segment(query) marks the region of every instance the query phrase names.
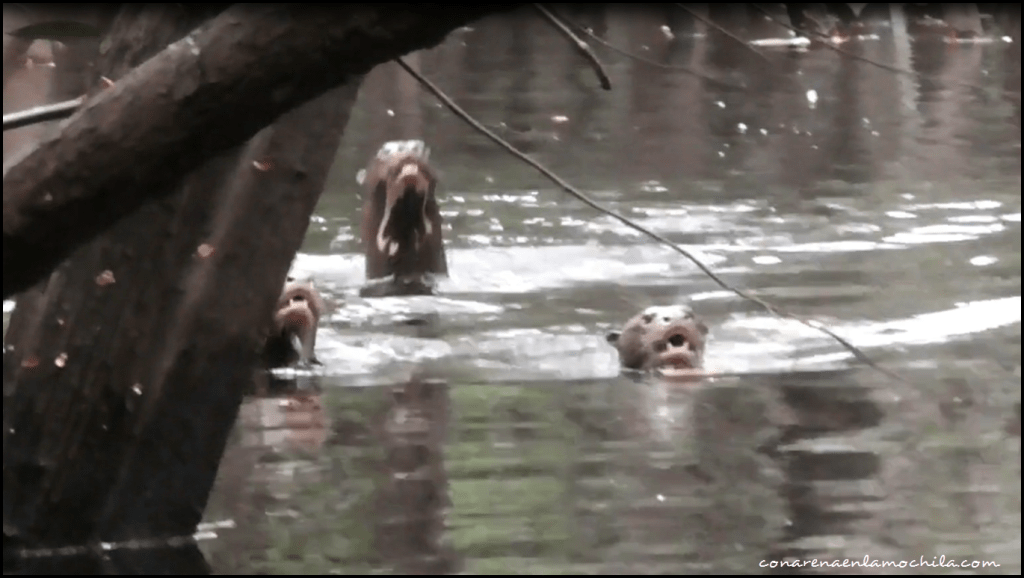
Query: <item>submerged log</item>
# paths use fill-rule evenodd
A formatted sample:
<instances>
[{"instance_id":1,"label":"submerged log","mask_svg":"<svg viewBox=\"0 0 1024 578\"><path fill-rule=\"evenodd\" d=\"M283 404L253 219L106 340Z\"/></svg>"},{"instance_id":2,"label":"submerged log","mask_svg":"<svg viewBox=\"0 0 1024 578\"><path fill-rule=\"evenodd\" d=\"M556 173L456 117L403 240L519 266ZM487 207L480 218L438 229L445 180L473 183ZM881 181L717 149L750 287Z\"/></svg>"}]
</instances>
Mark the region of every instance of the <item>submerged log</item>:
<instances>
[{"instance_id":1,"label":"submerged log","mask_svg":"<svg viewBox=\"0 0 1024 578\"><path fill-rule=\"evenodd\" d=\"M146 61L111 87L94 96L67 122L59 135L43 142L4 174L3 298L24 290L47 275L77 247L141 207L147 200L166 198L181 175L248 138L287 111L385 62L408 52L438 44L452 30L483 16L515 5L468 5L457 8L430 4L409 4L398 10L390 6L355 4L335 6L257 4L232 6L205 25Z\"/></svg>"},{"instance_id":2,"label":"submerged log","mask_svg":"<svg viewBox=\"0 0 1024 578\"><path fill-rule=\"evenodd\" d=\"M81 247L35 291L34 306L16 308L4 345L4 536L5 572L148 573L170 568L184 573L207 571L193 544L146 554L130 550L101 551L100 542L156 541L191 536L200 520L242 393L251 379L261 338L291 261L304 236L362 79L353 75L350 82L287 113L241 148L208 160L190 174L150 165L131 166L130 156L103 161L128 164L113 169L135 174L99 185L110 197L144 199L157 178L169 191L161 201L144 205L87 245ZM159 4L127 6L115 21L99 72L115 80L192 29L213 10ZM32 154L56 174L92 155L73 146L75 140L65 129L62 141L49 140ZM148 116L121 119L113 109L104 117L114 126L139 125L138 135ZM87 552L64 557L51 554L54 548L87 547ZM219 110L224 117L247 117L248 111ZM5 244L8 191L5 177ZM96 128L85 115L77 121ZM64 149L69 156L47 156Z\"/></svg>"}]
</instances>

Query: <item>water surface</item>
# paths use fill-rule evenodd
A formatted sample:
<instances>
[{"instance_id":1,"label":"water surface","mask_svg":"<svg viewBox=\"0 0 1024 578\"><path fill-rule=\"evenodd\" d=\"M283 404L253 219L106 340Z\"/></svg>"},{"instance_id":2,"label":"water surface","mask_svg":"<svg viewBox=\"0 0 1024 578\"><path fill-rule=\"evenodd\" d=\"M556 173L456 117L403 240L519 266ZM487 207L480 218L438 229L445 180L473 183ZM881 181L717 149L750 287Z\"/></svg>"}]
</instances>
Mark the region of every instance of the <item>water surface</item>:
<instances>
[{"instance_id":1,"label":"water surface","mask_svg":"<svg viewBox=\"0 0 1024 578\"><path fill-rule=\"evenodd\" d=\"M530 12L486 20L452 34L440 47L409 58L473 115L608 207L685 246L726 281L827 325L915 385L895 382L863 366L831 339L790 320L779 319L725 291L682 257L575 201L464 125L393 65L379 66L366 82L292 275L312 279L339 306L321 326L317 344L323 369L279 374L303 395L246 401L206 515L209 521L233 520L203 545L216 572L323 573L633 573L759 572L762 559L931 560L936 557L999 562L1001 573L1020 571L1020 101L1001 90L1020 90L1020 42L949 46L931 38L901 46L885 25L848 51L932 74L927 80L903 77L823 51L764 50L769 63L665 10L574 14L614 44L660 62L694 67L750 89L733 90L600 51L615 88L605 93L567 43ZM443 179L439 188L451 274L437 297L363 299L356 174L384 140L425 138ZM707 364L730 374L695 387L623 376L603 335L647 305L690 301L711 327ZM433 313L438 324L429 334L395 322ZM732 27L752 39L776 33L742 21ZM437 379L409 384L414 373Z\"/></svg>"}]
</instances>

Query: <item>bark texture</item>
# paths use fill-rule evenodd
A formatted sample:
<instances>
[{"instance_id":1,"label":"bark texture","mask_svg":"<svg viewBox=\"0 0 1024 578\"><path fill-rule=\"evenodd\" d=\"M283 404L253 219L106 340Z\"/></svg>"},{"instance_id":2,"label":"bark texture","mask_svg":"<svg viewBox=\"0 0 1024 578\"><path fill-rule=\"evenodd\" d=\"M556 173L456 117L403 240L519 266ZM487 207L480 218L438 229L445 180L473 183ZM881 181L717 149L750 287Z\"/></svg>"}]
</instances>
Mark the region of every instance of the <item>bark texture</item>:
<instances>
[{"instance_id":1,"label":"bark texture","mask_svg":"<svg viewBox=\"0 0 1024 578\"><path fill-rule=\"evenodd\" d=\"M139 550L91 550L63 556L26 556L24 552L191 535L201 518L223 448L252 374L259 348L289 266L302 241L362 79L356 74L337 77L348 82L284 114L239 149L208 122L228 117L238 143L258 129L248 107L231 110L229 101L203 100L208 111L186 107L161 120L162 106L191 100L183 95L115 94L139 74L176 49L150 59L222 6L126 5L114 23L97 71L120 86L94 99L87 110L68 122L60 140L47 140L5 176L5 260L7 256L8 196L30 200L32 187L9 189L7 178L18 170L18 184L52 185L56 213L40 209L23 223L78 223L79 229L57 242L23 245L18 251L66 250L89 237L47 280L20 297L4 342L4 573L201 573L209 571L195 545ZM235 14L232 44L252 53L271 38L244 36L244 19L283 10L258 7ZM205 78L219 84L228 65L212 58L203 62ZM92 149L105 135L125 137L105 152ZM153 78L168 80L179 72L187 85L191 74L169 67ZM34 165L54 172L39 180L23 171ZM106 232L92 219L99 209L109 212ZM122 172L119 178L98 177L103 166ZM179 140L175 148L162 141L153 127L163 127L167 141ZM104 108L108 98L121 99L122 110ZM161 151L171 168L154 161L153 149ZM147 154L128 150L128 143L151 147ZM65 179L91 179L85 188ZM208 123L201 131L194 118L205 118ZM63 213L77 206L79 215Z\"/></svg>"}]
</instances>

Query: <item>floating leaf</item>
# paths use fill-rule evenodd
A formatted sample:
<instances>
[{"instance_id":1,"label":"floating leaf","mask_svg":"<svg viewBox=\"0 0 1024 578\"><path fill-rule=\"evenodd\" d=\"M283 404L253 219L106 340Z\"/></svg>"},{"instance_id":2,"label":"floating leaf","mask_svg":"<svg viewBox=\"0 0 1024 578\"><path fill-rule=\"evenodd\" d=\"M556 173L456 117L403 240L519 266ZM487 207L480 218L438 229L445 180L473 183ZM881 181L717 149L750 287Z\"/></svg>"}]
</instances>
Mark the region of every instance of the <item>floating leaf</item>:
<instances>
[{"instance_id":1,"label":"floating leaf","mask_svg":"<svg viewBox=\"0 0 1024 578\"><path fill-rule=\"evenodd\" d=\"M37 40L41 39L61 41L69 39L100 37L101 31L96 27L85 23L70 21L52 21L32 24L7 33L11 36L24 39Z\"/></svg>"}]
</instances>

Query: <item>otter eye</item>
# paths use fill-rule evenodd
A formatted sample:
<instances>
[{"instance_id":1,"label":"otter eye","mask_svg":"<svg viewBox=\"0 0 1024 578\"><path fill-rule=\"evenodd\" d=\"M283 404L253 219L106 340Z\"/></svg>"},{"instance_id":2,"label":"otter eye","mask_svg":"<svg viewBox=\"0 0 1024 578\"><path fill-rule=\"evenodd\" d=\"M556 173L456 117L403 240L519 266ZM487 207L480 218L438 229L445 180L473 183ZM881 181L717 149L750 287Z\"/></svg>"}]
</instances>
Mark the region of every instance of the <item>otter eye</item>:
<instances>
[{"instance_id":1,"label":"otter eye","mask_svg":"<svg viewBox=\"0 0 1024 578\"><path fill-rule=\"evenodd\" d=\"M646 314L642 317L643 323L647 324L651 323L655 317L655 315L653 314Z\"/></svg>"},{"instance_id":2,"label":"otter eye","mask_svg":"<svg viewBox=\"0 0 1024 578\"><path fill-rule=\"evenodd\" d=\"M680 334L674 334L668 339L668 343L675 347L681 347L686 343L684 336Z\"/></svg>"},{"instance_id":3,"label":"otter eye","mask_svg":"<svg viewBox=\"0 0 1024 578\"><path fill-rule=\"evenodd\" d=\"M671 322L671 318L667 316L664 316L662 319L663 323L667 324Z\"/></svg>"}]
</instances>

